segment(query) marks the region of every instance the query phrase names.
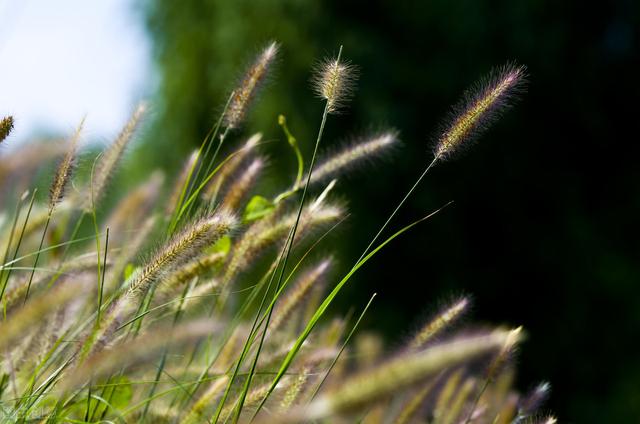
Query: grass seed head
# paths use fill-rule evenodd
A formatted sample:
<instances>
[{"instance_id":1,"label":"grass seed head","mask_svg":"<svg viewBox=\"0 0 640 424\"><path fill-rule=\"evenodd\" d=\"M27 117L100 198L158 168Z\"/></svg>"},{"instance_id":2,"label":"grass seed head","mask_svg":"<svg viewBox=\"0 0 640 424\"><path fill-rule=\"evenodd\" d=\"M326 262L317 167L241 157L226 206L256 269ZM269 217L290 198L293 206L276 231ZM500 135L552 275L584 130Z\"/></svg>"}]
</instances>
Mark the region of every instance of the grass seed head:
<instances>
[{"instance_id":1,"label":"grass seed head","mask_svg":"<svg viewBox=\"0 0 640 424\"><path fill-rule=\"evenodd\" d=\"M417 349L423 346L448 327L452 323L459 318L467 311L470 304L470 299L466 297L462 297L462 298L450 304L444 309L434 318L421 328L421 329L411 342L409 347L412 349Z\"/></svg>"},{"instance_id":2,"label":"grass seed head","mask_svg":"<svg viewBox=\"0 0 640 424\"><path fill-rule=\"evenodd\" d=\"M241 206L241 202L246 196L257 181L265 165L266 161L265 159L258 157L252 161L249 165L233 182L230 186L224 198L221 203L222 207L233 210Z\"/></svg>"},{"instance_id":3,"label":"grass seed head","mask_svg":"<svg viewBox=\"0 0 640 424\"><path fill-rule=\"evenodd\" d=\"M85 200L84 206L85 210L90 210L92 206L99 202L104 192L105 188L113 174L125 151L127 146L135 133L147 108L145 103L141 103L136 109L118 136L108 149L101 155L96 164L89 191L89 198Z\"/></svg>"},{"instance_id":4,"label":"grass seed head","mask_svg":"<svg viewBox=\"0 0 640 424\"><path fill-rule=\"evenodd\" d=\"M279 44L274 41L268 44L257 57L252 65L250 66L240 84L233 93L231 100L224 117L224 123L229 128L237 128L242 122L246 114L247 110L260 87L264 83L275 60L279 49Z\"/></svg>"},{"instance_id":5,"label":"grass seed head","mask_svg":"<svg viewBox=\"0 0 640 424\"><path fill-rule=\"evenodd\" d=\"M71 140L70 145L65 155L56 170L56 172L50 188L49 199L49 213L51 213L57 204L61 202L64 196L66 188L73 174L75 166L76 154L77 146L84 123L84 118L80 124Z\"/></svg>"},{"instance_id":6,"label":"grass seed head","mask_svg":"<svg viewBox=\"0 0 640 424\"><path fill-rule=\"evenodd\" d=\"M287 235L295 223L297 216L297 210L278 217L271 217L255 222L249 227L235 244L226 266L226 270L222 285L227 285L233 281L236 276L254 264L266 249L284 241ZM314 230L330 223L335 222L344 216L345 211L340 205L333 203L321 202L317 204L310 200L310 206L305 206L301 214L294 244L298 242Z\"/></svg>"},{"instance_id":7,"label":"grass seed head","mask_svg":"<svg viewBox=\"0 0 640 424\"><path fill-rule=\"evenodd\" d=\"M221 210L215 213L196 220L188 225L184 229L169 240L135 276L129 288L129 296L136 297L144 294L160 274L180 263L187 262L196 255L200 254L203 248L212 245L236 226L236 218L226 210Z\"/></svg>"},{"instance_id":8,"label":"grass seed head","mask_svg":"<svg viewBox=\"0 0 640 424\"><path fill-rule=\"evenodd\" d=\"M323 276L329 269L332 261L331 257L323 260L318 264L302 273L283 299L279 302L277 308L275 309L269 330L273 331L279 327L290 314L301 302L304 297L311 289Z\"/></svg>"},{"instance_id":9,"label":"grass seed head","mask_svg":"<svg viewBox=\"0 0 640 424\"><path fill-rule=\"evenodd\" d=\"M193 278L198 277L210 270L215 266L221 265L224 262L225 254L221 252L215 252L200 256L193 260L179 266L166 277L158 288L157 294L161 299L171 295L176 295L183 285L191 281Z\"/></svg>"},{"instance_id":10,"label":"grass seed head","mask_svg":"<svg viewBox=\"0 0 640 424\"><path fill-rule=\"evenodd\" d=\"M209 201L214 200L223 185L226 185L247 157L260 142L262 138L262 133L256 133L251 136L240 149L233 153L233 156L229 158L214 176L207 186L204 191L203 198Z\"/></svg>"},{"instance_id":11,"label":"grass seed head","mask_svg":"<svg viewBox=\"0 0 640 424\"><path fill-rule=\"evenodd\" d=\"M434 151L435 159L442 159L447 158L475 139L504 113L513 103L519 93L524 89L526 76L526 67L513 64L508 64L493 70L486 78L479 82L465 93L462 100L455 106L450 114L449 120L450 124L443 129L437 139Z\"/></svg>"},{"instance_id":12,"label":"grass seed head","mask_svg":"<svg viewBox=\"0 0 640 424\"><path fill-rule=\"evenodd\" d=\"M519 405L519 409L522 415L529 415L534 414L537 409L545 402L549 395L551 388L550 384L546 382L543 382L539 384L525 396L521 400Z\"/></svg>"},{"instance_id":13,"label":"grass seed head","mask_svg":"<svg viewBox=\"0 0 640 424\"><path fill-rule=\"evenodd\" d=\"M13 129L14 125L14 120L12 116L7 116L0 121L0 143L6 139L9 135Z\"/></svg>"},{"instance_id":14,"label":"grass seed head","mask_svg":"<svg viewBox=\"0 0 640 424\"><path fill-rule=\"evenodd\" d=\"M355 89L355 84L358 78L358 68L349 62L338 58L327 58L318 65L315 73L312 79L313 86L317 96L327 101L327 111L330 113L337 113L346 105L353 96Z\"/></svg>"},{"instance_id":15,"label":"grass seed head","mask_svg":"<svg viewBox=\"0 0 640 424\"><path fill-rule=\"evenodd\" d=\"M320 160L318 164L313 171L310 184L325 181L350 168L367 161L383 155L391 149L399 144L398 133L392 130L375 135L364 140L353 144L332 155Z\"/></svg>"}]
</instances>

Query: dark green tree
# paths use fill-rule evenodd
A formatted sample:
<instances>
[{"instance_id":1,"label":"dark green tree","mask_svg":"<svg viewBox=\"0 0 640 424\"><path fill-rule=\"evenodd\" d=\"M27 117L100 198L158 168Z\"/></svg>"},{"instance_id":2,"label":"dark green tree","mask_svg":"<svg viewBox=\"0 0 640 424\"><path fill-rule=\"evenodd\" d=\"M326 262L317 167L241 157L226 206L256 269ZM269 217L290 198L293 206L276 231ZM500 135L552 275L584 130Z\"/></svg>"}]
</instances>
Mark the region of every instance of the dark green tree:
<instances>
[{"instance_id":1,"label":"dark green tree","mask_svg":"<svg viewBox=\"0 0 640 424\"><path fill-rule=\"evenodd\" d=\"M637 52L638 2L620 0L588 8L576 0L562 3L549 0L499 1L274 0L186 1L150 0L143 3L158 72L154 120L147 142L155 145L154 155L139 158L146 167L180 163L171 159L199 145L249 61L272 38L282 43L282 56L273 81L253 108L244 128L234 133L237 138L259 129L271 143L264 147L272 155L292 156L275 120L283 112L304 151L309 152L322 108L308 85L312 63L345 44L345 56L362 68L357 94L348 112L328 124L325 146L383 124L399 128L405 147L385 171L361 175L357 183L346 186L350 209L360 222L341 243L348 258L355 258L389 212L385 206L399 201L400 189L413 181L429 155L429 142L451 105L468 85L494 66L513 60L528 66L531 79L530 90L521 106L487 134L474 154L434 170L397 221L408 222L453 198L458 202L433 224L409 235L405 243L365 269L346 295L346 304L360 303L375 290L381 294L367 322L398 338L397 331L442 297L461 291L475 294L477 318L525 325L532 340L523 347L520 382L525 387L541 377L551 380L554 390L550 407L563 418L581 422L633 422L640 413L640 350L635 346L640 322L638 239L638 143L630 143L624 128L635 123L635 107L621 107L637 94Z\"/></svg>"}]
</instances>

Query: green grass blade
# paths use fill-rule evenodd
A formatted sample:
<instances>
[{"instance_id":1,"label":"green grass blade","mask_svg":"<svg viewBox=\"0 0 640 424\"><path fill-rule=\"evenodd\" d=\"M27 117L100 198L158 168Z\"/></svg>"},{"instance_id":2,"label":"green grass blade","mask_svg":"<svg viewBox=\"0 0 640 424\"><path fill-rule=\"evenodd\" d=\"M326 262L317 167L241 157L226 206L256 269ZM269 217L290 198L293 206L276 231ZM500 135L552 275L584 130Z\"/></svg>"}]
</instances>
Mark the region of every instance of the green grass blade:
<instances>
[{"instance_id":1,"label":"green grass blade","mask_svg":"<svg viewBox=\"0 0 640 424\"><path fill-rule=\"evenodd\" d=\"M255 418L281 379L285 374L302 345L335 298L344 286L357 271L370 259L389 243L396 238L417 225L435 215L451 203L451 201L442 207L428 215L404 227L392 235L369 253L352 268L335 287L318 308L301 334L296 341L294 345L285 358L275 378L266 395L258 406L253 416Z\"/></svg>"}]
</instances>

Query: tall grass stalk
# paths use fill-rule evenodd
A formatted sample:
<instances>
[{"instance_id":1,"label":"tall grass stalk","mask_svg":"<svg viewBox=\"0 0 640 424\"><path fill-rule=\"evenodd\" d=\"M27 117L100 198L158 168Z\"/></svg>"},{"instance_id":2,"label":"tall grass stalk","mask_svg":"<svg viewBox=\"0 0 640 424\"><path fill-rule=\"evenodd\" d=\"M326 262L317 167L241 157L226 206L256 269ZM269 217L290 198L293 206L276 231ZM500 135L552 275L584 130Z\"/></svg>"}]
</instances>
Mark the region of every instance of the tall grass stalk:
<instances>
[{"instance_id":1,"label":"tall grass stalk","mask_svg":"<svg viewBox=\"0 0 640 424\"><path fill-rule=\"evenodd\" d=\"M326 101L319 129L311 158L306 182L303 189L298 208L296 219L285 244L281 258L282 263L275 288L276 294L280 287L285 273L289 258L300 220L316 159L318 150L329 113L336 111L339 104L343 102L349 88L350 70L342 67L341 57L343 46L340 46L337 56L329 68L323 70L320 84L322 94ZM234 423L238 421L242 409L243 403L250 386L258 359L264 343L264 338L267 332L273 309L269 308L264 330L247 379L234 414ZM271 280L264 294L268 293L271 285ZM274 388L270 388L266 394L268 395ZM219 418L217 413L213 420L215 421ZM258 313L262 310L263 302L260 307ZM274 300L278 299L275 294Z\"/></svg>"}]
</instances>

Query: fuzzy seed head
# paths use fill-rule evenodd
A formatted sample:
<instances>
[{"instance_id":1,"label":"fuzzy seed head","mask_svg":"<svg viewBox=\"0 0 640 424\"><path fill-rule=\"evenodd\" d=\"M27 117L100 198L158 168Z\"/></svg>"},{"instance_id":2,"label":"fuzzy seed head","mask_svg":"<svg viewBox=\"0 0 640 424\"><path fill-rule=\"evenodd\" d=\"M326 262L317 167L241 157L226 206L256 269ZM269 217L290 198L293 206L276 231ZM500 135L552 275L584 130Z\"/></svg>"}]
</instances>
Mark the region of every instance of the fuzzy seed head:
<instances>
[{"instance_id":1,"label":"fuzzy seed head","mask_svg":"<svg viewBox=\"0 0 640 424\"><path fill-rule=\"evenodd\" d=\"M310 184L312 184L327 180L351 167L375 158L383 154L399 144L398 135L397 131L389 131L374 136L360 142L351 145L325 159L321 159L319 164L314 170L312 174Z\"/></svg>"},{"instance_id":2,"label":"fuzzy seed head","mask_svg":"<svg viewBox=\"0 0 640 424\"><path fill-rule=\"evenodd\" d=\"M49 213L51 213L57 204L61 202L64 196L65 190L74 172L77 146L84 123L84 119L83 119L71 140L70 145L64 157L57 168L50 190L49 197Z\"/></svg>"},{"instance_id":3,"label":"fuzzy seed head","mask_svg":"<svg viewBox=\"0 0 640 424\"><path fill-rule=\"evenodd\" d=\"M434 153L436 159L443 159L458 151L464 144L475 139L507 110L513 103L517 96L524 88L526 75L526 67L508 64L492 71L488 76L466 92L461 101L455 106L450 114L451 124L443 129L437 141Z\"/></svg>"},{"instance_id":4,"label":"fuzzy seed head","mask_svg":"<svg viewBox=\"0 0 640 424\"><path fill-rule=\"evenodd\" d=\"M260 220L251 225L237 242L229 259L223 279L223 284L228 285L237 274L249 267L267 248L276 244L282 242L295 223L297 216L297 212L292 212L267 220ZM330 223L334 222L343 217L345 212L343 208L337 204L327 203L312 203L304 208L301 215L294 245L314 230Z\"/></svg>"},{"instance_id":5,"label":"fuzzy seed head","mask_svg":"<svg viewBox=\"0 0 640 424\"><path fill-rule=\"evenodd\" d=\"M258 90L267 77L269 70L276 58L280 46L275 41L268 44L262 51L247 71L242 81L233 93L230 103L224 117L224 123L229 128L237 128L243 120L247 110L252 100L255 96Z\"/></svg>"},{"instance_id":6,"label":"fuzzy seed head","mask_svg":"<svg viewBox=\"0 0 640 424\"><path fill-rule=\"evenodd\" d=\"M551 388L550 384L546 382L542 382L535 387L529 394L521 399L518 406L519 409L523 415L529 415L534 413L547 398L549 395Z\"/></svg>"},{"instance_id":7,"label":"fuzzy seed head","mask_svg":"<svg viewBox=\"0 0 640 424\"><path fill-rule=\"evenodd\" d=\"M228 233L235 225L236 218L227 211L223 210L212 215L203 217L189 225L181 232L173 237L135 276L129 288L129 297L135 297L146 292L160 274L178 263L187 261L195 255L199 254L203 248L214 243L221 237Z\"/></svg>"},{"instance_id":8,"label":"fuzzy seed head","mask_svg":"<svg viewBox=\"0 0 640 424\"><path fill-rule=\"evenodd\" d=\"M256 182L265 164L265 159L258 157L252 161L250 165L246 169L231 185L225 197L222 202L222 207L232 210L236 209L240 204L242 200Z\"/></svg>"},{"instance_id":9,"label":"fuzzy seed head","mask_svg":"<svg viewBox=\"0 0 640 424\"><path fill-rule=\"evenodd\" d=\"M14 125L14 120L12 116L7 116L0 121L0 143L6 139L9 135L13 129Z\"/></svg>"},{"instance_id":10,"label":"fuzzy seed head","mask_svg":"<svg viewBox=\"0 0 640 424\"><path fill-rule=\"evenodd\" d=\"M113 240L121 239L126 231L136 227L140 222L145 220L149 215L162 189L165 179L164 175L161 171L157 170L152 172L148 180L144 182L136 188L132 190L124 197L118 203L107 220L106 226L110 228Z\"/></svg>"},{"instance_id":11,"label":"fuzzy seed head","mask_svg":"<svg viewBox=\"0 0 640 424\"><path fill-rule=\"evenodd\" d=\"M221 252L217 252L201 256L183 265L180 265L165 278L163 279L162 283L158 288L156 292L160 298L166 298L171 295L176 293L178 290L182 290L182 286L190 281L195 277L199 277L209 271L215 266L222 264L225 258L225 254Z\"/></svg>"},{"instance_id":12,"label":"fuzzy seed head","mask_svg":"<svg viewBox=\"0 0 640 424\"><path fill-rule=\"evenodd\" d=\"M204 200L213 201L217 195L222 186L228 182L231 177L238 169L243 162L247 157L260 142L262 138L262 133L256 133L251 136L240 149L236 151L233 155L218 172L208 185L203 196Z\"/></svg>"},{"instance_id":13,"label":"fuzzy seed head","mask_svg":"<svg viewBox=\"0 0 640 424\"><path fill-rule=\"evenodd\" d=\"M178 264L188 261L229 232L236 224L236 218L224 209L213 214L206 215L188 225L180 232L172 237L163 247L159 249L145 265L129 278L127 291L116 300L100 324L100 331L92 336L99 342L94 345L90 339L84 343L82 356L95 353L114 336L115 330L124 317L132 313L140 300L156 282L160 276L173 269Z\"/></svg>"},{"instance_id":14,"label":"fuzzy seed head","mask_svg":"<svg viewBox=\"0 0 640 424\"><path fill-rule=\"evenodd\" d=\"M229 377L225 375L213 380L209 386L195 403L182 422L188 424L197 423L202 422L203 418L202 416L205 411L206 407L210 405L224 388L227 385Z\"/></svg>"},{"instance_id":15,"label":"fuzzy seed head","mask_svg":"<svg viewBox=\"0 0 640 424\"><path fill-rule=\"evenodd\" d=\"M461 316L468 308L470 304L470 300L464 297L451 304L440 313L433 319L426 324L413 339L410 346L413 349L417 349L424 345L445 329Z\"/></svg>"},{"instance_id":16,"label":"fuzzy seed head","mask_svg":"<svg viewBox=\"0 0 640 424\"><path fill-rule=\"evenodd\" d=\"M106 186L112 176L114 171L124 154L127 145L134 135L147 108L145 103L141 103L136 109L115 140L109 148L104 153L96 164L95 171L92 178L90 192L90 198L85 200L84 210L90 210L92 206L98 203L104 192Z\"/></svg>"},{"instance_id":17,"label":"fuzzy seed head","mask_svg":"<svg viewBox=\"0 0 640 424\"><path fill-rule=\"evenodd\" d=\"M287 318L294 309L300 304L302 300L311 289L321 278L328 270L332 262L332 258L327 258L314 267L301 274L301 275L291 289L287 293L283 300L279 303L274 313L270 328L270 332L278 328Z\"/></svg>"},{"instance_id":18,"label":"fuzzy seed head","mask_svg":"<svg viewBox=\"0 0 640 424\"><path fill-rule=\"evenodd\" d=\"M320 63L312 80L316 94L327 102L327 109L329 113L337 113L350 100L354 92L355 83L358 77L358 71L355 66L338 58L327 59Z\"/></svg>"}]
</instances>

